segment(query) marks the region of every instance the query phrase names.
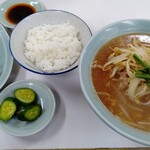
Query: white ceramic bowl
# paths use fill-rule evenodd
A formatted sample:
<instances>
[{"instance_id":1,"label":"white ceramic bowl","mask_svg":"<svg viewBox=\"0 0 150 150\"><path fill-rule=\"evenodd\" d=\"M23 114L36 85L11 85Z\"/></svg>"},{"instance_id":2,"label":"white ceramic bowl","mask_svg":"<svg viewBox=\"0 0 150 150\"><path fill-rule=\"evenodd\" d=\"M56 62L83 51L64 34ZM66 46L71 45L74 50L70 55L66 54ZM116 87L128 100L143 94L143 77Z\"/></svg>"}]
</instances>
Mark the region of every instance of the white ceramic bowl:
<instances>
[{"instance_id":1,"label":"white ceramic bowl","mask_svg":"<svg viewBox=\"0 0 150 150\"><path fill-rule=\"evenodd\" d=\"M32 63L25 57L24 52L24 42L27 35L28 30L36 26L47 24L52 24L52 25L56 24L60 24L65 23L68 21L69 21L71 25L75 26L75 27L79 34L78 35L83 47L85 46L91 37L91 32L89 28L85 22L81 19L75 15L71 13L65 11L57 10L45 10L47 11L42 11L34 14L27 17L18 24L13 31L10 38L10 47L12 55L17 62L23 67L26 69L35 73L47 75L54 75L64 73L72 70L78 66L78 59L74 64L63 70L51 72L50 73L44 72L40 70Z\"/></svg>"},{"instance_id":2,"label":"white ceramic bowl","mask_svg":"<svg viewBox=\"0 0 150 150\"><path fill-rule=\"evenodd\" d=\"M10 53L9 48L9 37L6 31L2 25L0 25L0 55L1 53L0 58L0 89L2 88L8 79L11 73L11 72L13 65L13 58Z\"/></svg>"},{"instance_id":3,"label":"white ceramic bowl","mask_svg":"<svg viewBox=\"0 0 150 150\"><path fill-rule=\"evenodd\" d=\"M43 9L39 2L37 1L39 0L8 0L4 1L0 6L0 23L4 25L6 27L12 29L16 26L16 24L12 24L11 21L10 23L6 17L6 14L9 8L17 4L26 4L34 7L36 11L37 12L43 10Z\"/></svg>"},{"instance_id":4,"label":"white ceramic bowl","mask_svg":"<svg viewBox=\"0 0 150 150\"><path fill-rule=\"evenodd\" d=\"M32 122L27 122L21 121L15 118L13 118L7 122L0 121L0 129L7 133L11 135L18 136L27 136L32 135L40 131L46 127L48 125L52 118L54 114L56 105L54 96L51 90L46 86L42 83L38 81L34 80L21 80L13 83L6 87L0 94L0 105L6 97L13 97L14 95L14 90L18 88L30 88L34 90L36 92L37 96L37 101L40 105L41 104L43 110L41 116L36 120Z\"/></svg>"},{"instance_id":5,"label":"white ceramic bowl","mask_svg":"<svg viewBox=\"0 0 150 150\"><path fill-rule=\"evenodd\" d=\"M129 126L122 122L111 114L99 99L99 98L96 94L95 90L92 83L91 74L91 67L94 57L101 47L108 41L114 38L123 34L134 33L143 33L150 34L150 20L135 19L131 20L125 20L114 23L107 26L98 31L91 39L85 47L81 55L81 59L79 65L80 81L82 89L83 92L89 104L94 111L106 124L119 133L124 136L132 140L140 143L145 144L150 146L150 133L135 129L135 128Z\"/></svg>"}]
</instances>

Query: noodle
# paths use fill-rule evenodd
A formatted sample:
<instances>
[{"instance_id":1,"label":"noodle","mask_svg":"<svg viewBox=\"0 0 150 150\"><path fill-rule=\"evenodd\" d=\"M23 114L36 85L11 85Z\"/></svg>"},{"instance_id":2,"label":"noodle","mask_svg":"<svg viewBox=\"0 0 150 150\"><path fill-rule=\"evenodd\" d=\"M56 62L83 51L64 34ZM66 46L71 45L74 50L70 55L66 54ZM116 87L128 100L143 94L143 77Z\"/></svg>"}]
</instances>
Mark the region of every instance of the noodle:
<instances>
[{"instance_id":1,"label":"noodle","mask_svg":"<svg viewBox=\"0 0 150 150\"><path fill-rule=\"evenodd\" d=\"M122 105L119 105L120 108L124 115L130 120L132 119L130 118L128 113Z\"/></svg>"}]
</instances>

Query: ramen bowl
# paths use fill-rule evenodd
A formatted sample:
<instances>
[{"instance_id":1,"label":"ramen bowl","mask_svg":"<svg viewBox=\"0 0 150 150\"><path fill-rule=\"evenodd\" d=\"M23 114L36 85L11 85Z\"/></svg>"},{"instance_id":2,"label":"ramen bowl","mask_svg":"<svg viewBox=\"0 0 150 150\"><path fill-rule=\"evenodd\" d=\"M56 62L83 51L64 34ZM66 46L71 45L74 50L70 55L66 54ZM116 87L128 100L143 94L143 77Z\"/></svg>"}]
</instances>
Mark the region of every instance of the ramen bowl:
<instances>
[{"instance_id":1,"label":"ramen bowl","mask_svg":"<svg viewBox=\"0 0 150 150\"><path fill-rule=\"evenodd\" d=\"M98 96L96 93L95 88L93 84L92 75L91 76L92 70L93 61L95 57L95 56L100 49L105 44L112 39L122 35L136 33L150 34L150 27L149 29L150 24L150 20L136 19L132 19L128 20L125 20L113 23L113 24L108 25L100 30L96 33L95 33L91 39L84 48L80 58L79 68L80 82L83 93L86 99L90 106L93 110L98 116L101 119L110 127L122 135L136 142L147 145L150 145L150 132L143 131L133 127L125 123L110 113L110 112L105 106L102 102L102 101ZM105 86L104 84L101 85Z\"/></svg>"},{"instance_id":2,"label":"ramen bowl","mask_svg":"<svg viewBox=\"0 0 150 150\"><path fill-rule=\"evenodd\" d=\"M69 48L63 49L65 48L58 48L58 46L62 45L63 47L73 43L74 42L68 42L65 44L60 44L65 42L62 38L67 37L65 32L65 36L61 38L58 38L58 35L61 35L60 30L60 28L59 27L59 32L60 34L57 34L58 30L56 28L56 30L52 35L52 37L50 37L46 40L44 40L50 42L50 44L43 44L43 46L38 46L42 47L40 53L43 49L43 51L42 55L35 55L37 56L41 56L46 52L47 54L40 60L45 60L45 59L48 56L53 59L54 58L54 61L52 60L52 64L57 61L57 65L51 67L55 69L54 70L46 71L43 70L38 67L25 56L25 39L27 38L27 34L30 29L41 26L43 27L42 30L38 30L37 32L39 31L43 31L40 35L39 37L41 37L44 33L48 33L46 32L45 31L44 25L48 25L48 28L52 26L55 28L59 26L64 27L65 23L68 28L67 24L69 23L69 25L73 26L77 32L76 38L81 42L81 50L86 45L88 41L91 37L91 32L89 28L85 22L80 18L73 14L65 11L59 10L45 10L47 11L42 11L29 16L24 19L18 24L17 25L13 31L10 38L10 47L11 53L14 58L18 63L20 65L26 69L32 72L45 75L55 75L65 73L74 69L77 68L79 60L80 54L80 52L76 60L72 63L70 63L71 57L73 58L76 54L70 53L69 51L66 55L66 52L64 58L60 57L65 54L61 52L58 50L63 50L64 53ZM68 63L70 64L65 67L64 62L65 64L68 57L69 59ZM55 70L57 69L55 68L59 66L63 68ZM52 32L51 32L45 36L51 35ZM65 31L66 27L65 29L63 28L61 31ZM54 42L51 39L51 38L55 39ZM46 59L48 63L50 59ZM74 50L77 52L78 48ZM67 30L67 32L70 37L70 32L69 34ZM46 66L50 66L50 63ZM41 65L43 63L38 63ZM42 39L42 44L43 42L43 38ZM62 42L58 42L59 40ZM52 41L54 44L52 45ZM62 59L57 58L59 57ZM45 63L45 62L43 62L44 65ZM57 41L58 44L56 44ZM51 45L51 47L48 46ZM71 47L74 48L74 46ZM55 47L56 49L53 48ZM55 50L50 50L53 49Z\"/></svg>"}]
</instances>

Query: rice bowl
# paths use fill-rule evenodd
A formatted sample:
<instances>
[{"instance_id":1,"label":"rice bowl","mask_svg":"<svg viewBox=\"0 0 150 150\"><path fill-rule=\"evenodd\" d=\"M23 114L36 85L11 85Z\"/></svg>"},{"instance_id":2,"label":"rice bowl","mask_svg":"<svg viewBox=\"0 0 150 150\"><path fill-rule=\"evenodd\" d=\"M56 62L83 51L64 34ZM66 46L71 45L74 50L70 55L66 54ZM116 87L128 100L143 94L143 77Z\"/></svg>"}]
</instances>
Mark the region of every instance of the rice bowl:
<instances>
[{"instance_id":1,"label":"rice bowl","mask_svg":"<svg viewBox=\"0 0 150 150\"><path fill-rule=\"evenodd\" d=\"M91 37L92 34L89 28L85 22L81 19L75 15L68 12L63 11L59 10L45 10L47 11L42 11L34 14L27 17L17 24L10 37L10 49L11 53L14 58L18 63L20 65L24 68L35 73L46 75L54 75L64 73L72 70L76 68L77 68L79 60L80 54L80 53ZM75 27L75 32L77 37L79 41L75 40L79 45L78 48L77 53L74 55L69 54L70 52L68 53L71 57L71 61L73 57L74 59L75 60L66 67L62 69L58 70L59 69L53 69L53 71L44 71L40 69L32 62L25 56L25 47L24 43L27 37L28 32L29 30L34 28L35 27L46 25L54 25L67 24L65 23L69 22L71 26ZM60 65L61 67L61 62L57 61ZM76 58L73 56L78 55ZM80 44L81 41L81 46ZM82 50L81 48L82 45Z\"/></svg>"}]
</instances>

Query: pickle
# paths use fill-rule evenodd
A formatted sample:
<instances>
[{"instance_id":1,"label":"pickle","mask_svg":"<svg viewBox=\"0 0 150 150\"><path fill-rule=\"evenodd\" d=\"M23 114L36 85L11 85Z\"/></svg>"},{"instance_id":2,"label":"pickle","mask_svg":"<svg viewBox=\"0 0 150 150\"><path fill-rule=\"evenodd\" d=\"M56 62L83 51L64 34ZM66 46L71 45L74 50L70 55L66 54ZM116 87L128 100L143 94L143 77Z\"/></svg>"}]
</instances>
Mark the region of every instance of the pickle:
<instances>
[{"instance_id":1,"label":"pickle","mask_svg":"<svg viewBox=\"0 0 150 150\"><path fill-rule=\"evenodd\" d=\"M21 109L20 110L18 113L18 114L17 118L22 121L33 121L37 119L42 113L42 109L41 105L37 104L36 105L25 107Z\"/></svg>"},{"instance_id":2,"label":"pickle","mask_svg":"<svg viewBox=\"0 0 150 150\"><path fill-rule=\"evenodd\" d=\"M0 120L7 121L11 119L15 113L17 109L16 103L15 103L13 98L9 97L10 98L6 98L2 103L0 107Z\"/></svg>"},{"instance_id":3,"label":"pickle","mask_svg":"<svg viewBox=\"0 0 150 150\"><path fill-rule=\"evenodd\" d=\"M30 105L36 103L36 95L35 91L29 88L19 88L20 89L16 89L14 92L14 95L17 100L19 101L21 105L25 106Z\"/></svg>"}]
</instances>

